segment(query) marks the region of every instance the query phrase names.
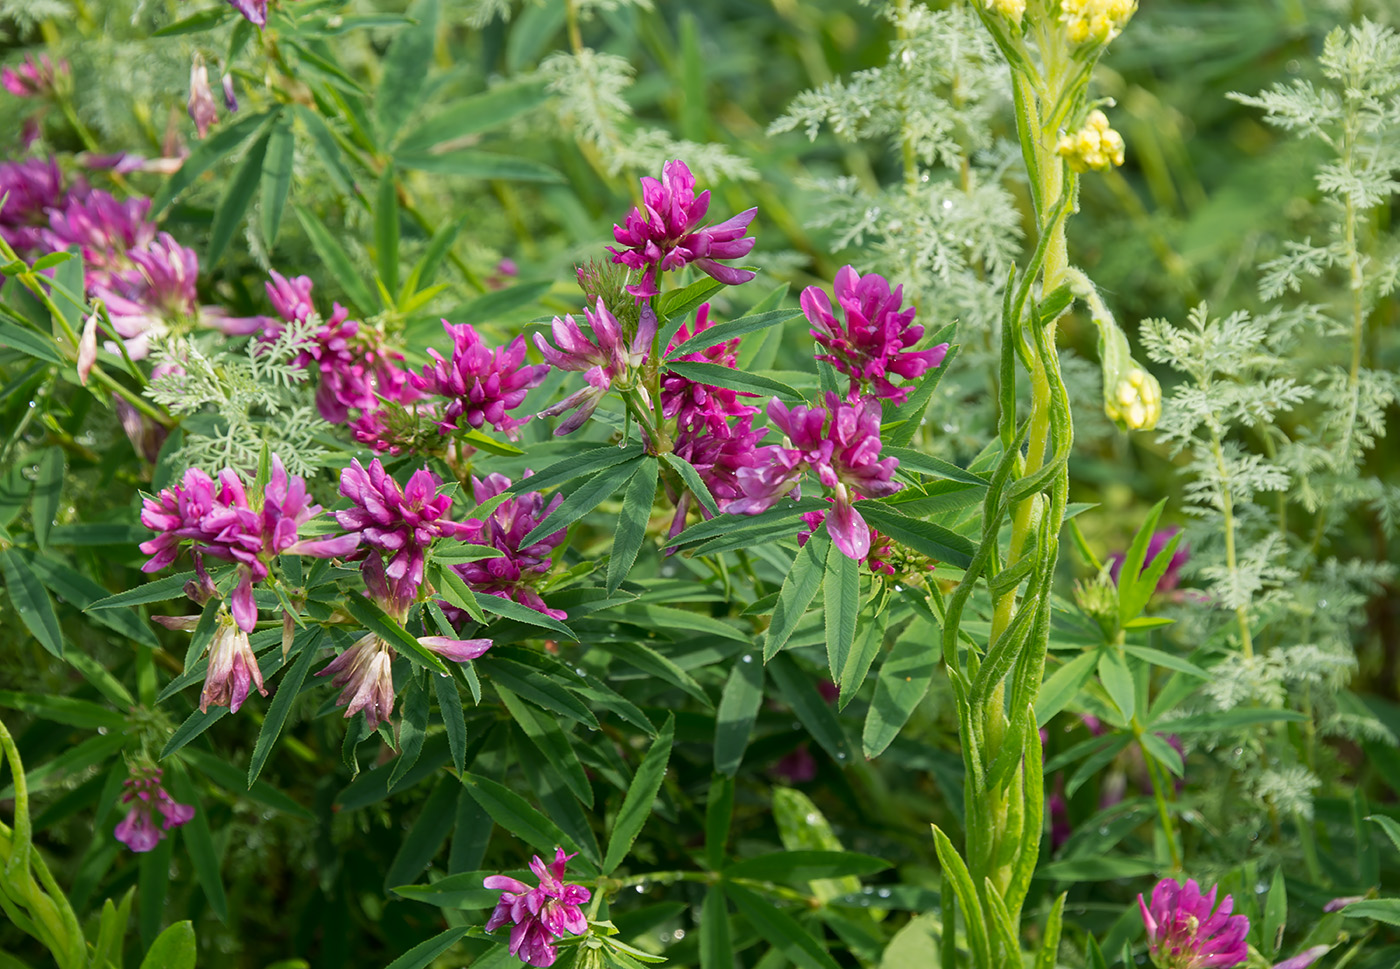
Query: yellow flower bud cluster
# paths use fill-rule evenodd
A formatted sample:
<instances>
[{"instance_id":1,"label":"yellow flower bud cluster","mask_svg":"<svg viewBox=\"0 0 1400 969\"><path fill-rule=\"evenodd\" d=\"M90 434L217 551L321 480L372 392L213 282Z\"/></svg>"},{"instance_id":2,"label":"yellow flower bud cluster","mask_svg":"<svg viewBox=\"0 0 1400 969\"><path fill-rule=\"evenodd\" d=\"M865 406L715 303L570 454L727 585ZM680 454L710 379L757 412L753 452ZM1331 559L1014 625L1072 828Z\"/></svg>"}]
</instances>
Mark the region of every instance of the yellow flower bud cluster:
<instances>
[{"instance_id":1,"label":"yellow flower bud cluster","mask_svg":"<svg viewBox=\"0 0 1400 969\"><path fill-rule=\"evenodd\" d=\"M1137 366L1133 366L1119 381L1110 394L1106 395L1105 410L1108 417L1121 428L1127 430L1150 430L1156 425L1162 415L1162 395L1159 383L1153 376Z\"/></svg>"},{"instance_id":2,"label":"yellow flower bud cluster","mask_svg":"<svg viewBox=\"0 0 1400 969\"><path fill-rule=\"evenodd\" d=\"M1121 166L1124 162L1125 145L1121 135L1109 126L1109 121L1102 111L1094 110L1088 115L1084 127L1074 133L1061 138L1056 147L1057 154L1068 159L1071 167L1078 171L1096 170L1105 172L1114 166Z\"/></svg>"},{"instance_id":3,"label":"yellow flower bud cluster","mask_svg":"<svg viewBox=\"0 0 1400 969\"><path fill-rule=\"evenodd\" d=\"M1018 26L1022 23L1026 8L1026 0L983 0L985 6L990 10L1000 15L1008 21Z\"/></svg>"},{"instance_id":4,"label":"yellow flower bud cluster","mask_svg":"<svg viewBox=\"0 0 1400 969\"><path fill-rule=\"evenodd\" d=\"M1136 0L1061 0L1061 20L1065 23L1069 40L1074 44L1107 44L1117 36L1136 9Z\"/></svg>"}]
</instances>

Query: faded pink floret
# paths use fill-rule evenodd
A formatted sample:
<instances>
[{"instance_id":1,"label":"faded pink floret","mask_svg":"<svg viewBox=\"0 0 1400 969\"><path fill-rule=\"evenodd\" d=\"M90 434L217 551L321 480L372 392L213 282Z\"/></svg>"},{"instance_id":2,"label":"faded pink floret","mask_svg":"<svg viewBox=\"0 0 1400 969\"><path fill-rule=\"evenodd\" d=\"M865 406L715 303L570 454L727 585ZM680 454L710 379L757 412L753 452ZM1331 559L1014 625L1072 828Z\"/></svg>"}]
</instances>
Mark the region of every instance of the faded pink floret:
<instances>
[{"instance_id":1,"label":"faded pink floret","mask_svg":"<svg viewBox=\"0 0 1400 969\"><path fill-rule=\"evenodd\" d=\"M910 387L896 387L889 379L892 375L911 380L942 364L948 349L947 343L922 351L911 350L924 336L924 327L913 323L916 309L902 307L902 286L891 291L887 279L873 272L862 277L848 264L835 276L834 293L845 320L838 319L824 290L813 285L801 293L801 306L812 327L811 334L826 352L816 356L850 378L850 394L867 393L902 404L910 392Z\"/></svg>"},{"instance_id":2,"label":"faded pink floret","mask_svg":"<svg viewBox=\"0 0 1400 969\"><path fill-rule=\"evenodd\" d=\"M647 361L657 329L657 317L649 306L642 308L636 334L629 340L618 322L600 297L594 310L585 309L585 317L594 334L592 340L586 335L572 316L555 317L551 325L552 345L539 333L534 334L534 344L549 365L564 370L584 373L585 387L539 413L539 417L552 417L574 410L573 414L558 426L554 433L559 437L576 430L589 419L600 401L615 384L630 386L632 373Z\"/></svg>"},{"instance_id":3,"label":"faded pink floret","mask_svg":"<svg viewBox=\"0 0 1400 969\"><path fill-rule=\"evenodd\" d=\"M209 707L228 706L231 713L237 713L253 685L264 698L269 693L264 686L262 674L246 632L222 616L208 651L208 662L205 682L200 699L200 712L207 712Z\"/></svg>"},{"instance_id":4,"label":"faded pink floret","mask_svg":"<svg viewBox=\"0 0 1400 969\"><path fill-rule=\"evenodd\" d=\"M199 268L197 255L192 250L182 246L168 233L162 233L152 242L126 252L132 268L105 274L106 279L91 286L91 294L105 303L116 337L123 341L127 354L133 359L142 359L150 353L151 341L167 333L175 321L199 317L196 284Z\"/></svg>"},{"instance_id":5,"label":"faded pink floret","mask_svg":"<svg viewBox=\"0 0 1400 969\"><path fill-rule=\"evenodd\" d=\"M230 6L255 26L262 27L266 25L268 4L268 0L227 0Z\"/></svg>"},{"instance_id":6,"label":"faded pink floret","mask_svg":"<svg viewBox=\"0 0 1400 969\"><path fill-rule=\"evenodd\" d=\"M342 472L339 493L353 502L353 507L334 513L338 523L349 532L361 536L365 550L379 552L385 561L383 572L390 595L380 603L392 614L398 614L413 602L423 581L425 552L436 538L446 537L464 540L470 530L466 524L454 522L449 518L452 502L451 496L438 494L439 480L425 468L415 472L403 488L385 470L377 458L367 469L356 460ZM376 557L372 555L366 561L366 565Z\"/></svg>"},{"instance_id":7,"label":"faded pink floret","mask_svg":"<svg viewBox=\"0 0 1400 969\"><path fill-rule=\"evenodd\" d=\"M567 863L573 856L556 847L555 859L547 865L538 855L531 858L530 869L540 883L535 888L508 876L498 875L485 877L484 888L503 891L499 901L484 927L488 933L507 925L511 925L509 951L527 965L538 967L551 967L559 955L553 942L567 935L582 935L588 931L588 922L580 907L591 900L591 891L583 886L564 881Z\"/></svg>"},{"instance_id":8,"label":"faded pink floret","mask_svg":"<svg viewBox=\"0 0 1400 969\"><path fill-rule=\"evenodd\" d=\"M756 240L744 236L757 211L754 207L715 226L702 226L709 204L709 190L695 194L695 178L682 160L671 160L664 164L662 179L642 177L643 206L631 210L623 226L614 225L614 237L622 249L608 247L614 261L644 274L639 282L625 287L638 301L658 294L657 273L678 269L691 264L722 283L733 286L753 279L756 273L720 264L719 260L739 259L751 252Z\"/></svg>"},{"instance_id":9,"label":"faded pink floret","mask_svg":"<svg viewBox=\"0 0 1400 969\"><path fill-rule=\"evenodd\" d=\"M729 419L757 415L760 408L738 404L738 392L697 382L667 370L661 379L661 398L664 417L677 421L677 431L693 431L703 425L716 435L727 435ZM737 369L736 351L739 341L737 337L676 358L682 361L712 363L732 369ZM694 330L683 324L667 349L668 353L694 336L700 335L713 326L709 319L710 304L704 303L697 309Z\"/></svg>"},{"instance_id":10,"label":"faded pink floret","mask_svg":"<svg viewBox=\"0 0 1400 969\"><path fill-rule=\"evenodd\" d=\"M66 61L59 61L56 66L46 53L36 58L28 54L18 68L5 67L0 70L0 85L14 96L23 98L46 97L53 94L59 76L69 74L69 67Z\"/></svg>"},{"instance_id":11,"label":"faded pink floret","mask_svg":"<svg viewBox=\"0 0 1400 969\"><path fill-rule=\"evenodd\" d=\"M457 564L451 566L474 591L509 599L560 621L568 617L565 611L549 608L535 587L551 568L551 554L566 538L565 528L550 534L527 546L522 546L522 540L564 500L558 493L547 503L540 492L528 492L504 500L485 520L473 518L463 523L462 541L494 548L505 554L499 557ZM474 497L479 505L511 488L512 482L501 474L492 473L483 480L473 478Z\"/></svg>"},{"instance_id":12,"label":"faded pink floret","mask_svg":"<svg viewBox=\"0 0 1400 969\"><path fill-rule=\"evenodd\" d=\"M199 139L205 138L209 129L218 119L217 107L209 82L207 68L201 56L196 55L192 63L190 81L190 90L187 107L190 118L194 121Z\"/></svg>"},{"instance_id":13,"label":"faded pink floret","mask_svg":"<svg viewBox=\"0 0 1400 969\"><path fill-rule=\"evenodd\" d=\"M1232 915L1233 898L1227 894L1216 908L1217 887L1203 895L1196 881L1188 878L1183 885L1167 877L1153 888L1150 906L1140 894L1138 900L1147 933L1150 957L1159 969L1212 969L1238 966L1248 958L1246 938L1249 928L1249 919L1242 915Z\"/></svg>"},{"instance_id":14,"label":"faded pink floret","mask_svg":"<svg viewBox=\"0 0 1400 969\"><path fill-rule=\"evenodd\" d=\"M453 343L452 360L446 360L433 348L426 350L434 363L424 367L421 374L409 374L410 383L417 391L449 398L438 422L440 432L446 434L464 425L477 430L487 423L514 440L526 420L511 417L508 412L520 406L529 392L544 380L550 369L548 364L526 365L526 345L523 337L517 337L505 347L488 348L470 324L453 325L443 320L443 325Z\"/></svg>"},{"instance_id":15,"label":"faded pink floret","mask_svg":"<svg viewBox=\"0 0 1400 969\"><path fill-rule=\"evenodd\" d=\"M828 532L839 549L853 559L862 560L870 551L870 529L852 505L856 497L885 497L901 487L892 478L898 463L895 458L880 459L880 402L870 398L849 402L830 391L826 396L827 408L788 407L775 397L767 407L770 422L786 436L785 444L760 447L751 466L738 468L737 479L744 496L730 501L723 510L738 514L755 514L771 508L780 498L798 491L802 476L808 471L816 473L823 487L833 490L833 507L827 519Z\"/></svg>"},{"instance_id":16,"label":"faded pink floret","mask_svg":"<svg viewBox=\"0 0 1400 969\"><path fill-rule=\"evenodd\" d=\"M194 806L177 803L164 788L161 782L163 771L154 767L136 767L124 782L121 804L131 806L122 821L114 829L114 836L134 852L143 853L152 850L165 836L165 832L191 821L195 814ZM157 823L155 813L160 813L161 820Z\"/></svg>"},{"instance_id":17,"label":"faded pink floret","mask_svg":"<svg viewBox=\"0 0 1400 969\"><path fill-rule=\"evenodd\" d=\"M140 521L159 534L138 547L152 558L142 567L145 572L157 571L173 563L182 544L188 541L195 552L237 564L239 580L231 596L232 613L240 629L250 633L256 624L257 609L252 587L267 577L271 560L281 553L326 558L346 556L359 544L360 536L351 534L301 540L298 530L322 510L310 502L302 477L288 475L278 456L272 455L270 478L258 509L250 505L243 481L231 469L221 472L216 482L200 469L188 469L180 485L145 499Z\"/></svg>"},{"instance_id":18,"label":"faded pink floret","mask_svg":"<svg viewBox=\"0 0 1400 969\"><path fill-rule=\"evenodd\" d=\"M392 712L395 693L392 672L393 651L384 641L371 632L336 656L317 676L332 675L332 686L342 690L336 703L346 707L345 717L349 718L362 711L371 730L388 720Z\"/></svg>"},{"instance_id":19,"label":"faded pink floret","mask_svg":"<svg viewBox=\"0 0 1400 969\"><path fill-rule=\"evenodd\" d=\"M49 212L63 203L65 191L61 172L54 158L36 158L19 161L0 161L0 236L19 253L26 254L46 245Z\"/></svg>"},{"instance_id":20,"label":"faded pink floret","mask_svg":"<svg viewBox=\"0 0 1400 969\"><path fill-rule=\"evenodd\" d=\"M894 550L894 545L891 539L867 524L869 547L869 551L859 561L870 569L872 573L877 572L893 576L897 572L890 560ZM806 527L798 534L799 547L803 546L813 533L825 522L827 514L824 510L804 513L801 517Z\"/></svg>"}]
</instances>

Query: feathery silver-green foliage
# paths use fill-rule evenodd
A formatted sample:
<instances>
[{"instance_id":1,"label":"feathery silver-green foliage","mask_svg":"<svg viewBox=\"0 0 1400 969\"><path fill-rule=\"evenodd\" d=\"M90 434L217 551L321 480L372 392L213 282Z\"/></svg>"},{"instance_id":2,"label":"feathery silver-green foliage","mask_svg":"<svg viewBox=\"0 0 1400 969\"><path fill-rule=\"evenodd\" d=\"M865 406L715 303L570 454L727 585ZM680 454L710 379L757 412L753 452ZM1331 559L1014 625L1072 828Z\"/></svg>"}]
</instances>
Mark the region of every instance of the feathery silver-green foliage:
<instances>
[{"instance_id":1,"label":"feathery silver-green foliage","mask_svg":"<svg viewBox=\"0 0 1400 969\"><path fill-rule=\"evenodd\" d=\"M1361 739L1389 738L1389 733L1346 689L1356 665L1355 631L1363 626L1365 603L1397 574L1390 562L1328 557L1329 536L1355 513L1376 510L1385 527L1394 528L1394 488L1364 474L1366 456L1385 435L1385 412L1397 398L1396 376L1375 365L1367 328L1380 300L1395 288L1400 245L1380 231L1375 214L1400 188L1400 34L1365 20L1329 34L1320 61L1321 80L1301 80L1236 100L1261 109L1271 124L1326 145L1331 155L1316 174L1326 220L1311 239L1289 243L1260 266L1259 292L1270 308L1256 315L1240 311L1215 319L1200 305L1180 327L1158 319L1144 322L1140 336L1150 358L1185 375L1168 399L1158 433L1174 454L1185 454L1187 509L1199 522L1188 531L1195 572L1206 594L1183 611L1181 635L1223 654L1203 692L1208 704L1222 710L1246 704L1287 707L1308 712L1319 733ZM1296 746L1277 734L1254 731L1215 740L1234 747L1234 764L1258 809L1309 818L1313 791L1328 766L1315 760L1312 744ZM1237 823L1249 828L1258 817L1244 816Z\"/></svg>"},{"instance_id":2,"label":"feathery silver-green foliage","mask_svg":"<svg viewBox=\"0 0 1400 969\"><path fill-rule=\"evenodd\" d=\"M158 344L152 355L158 375L147 389L147 397L186 418L182 423L185 439L178 464L216 470L227 467L245 471L256 468L264 445L281 456L291 474L314 474L326 452L316 440L326 426L301 389L309 373L293 361L314 343L314 334L323 324L314 313L305 322L286 325L270 342L250 339L241 352L225 349L208 356L191 338L177 338Z\"/></svg>"}]
</instances>

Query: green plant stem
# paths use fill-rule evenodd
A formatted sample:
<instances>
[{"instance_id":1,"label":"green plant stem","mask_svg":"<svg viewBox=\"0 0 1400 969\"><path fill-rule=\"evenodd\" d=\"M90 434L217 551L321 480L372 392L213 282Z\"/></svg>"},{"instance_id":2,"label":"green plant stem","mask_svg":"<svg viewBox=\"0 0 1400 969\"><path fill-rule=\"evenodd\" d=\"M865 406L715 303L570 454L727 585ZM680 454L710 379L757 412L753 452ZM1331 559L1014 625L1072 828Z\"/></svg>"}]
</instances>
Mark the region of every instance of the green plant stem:
<instances>
[{"instance_id":1,"label":"green plant stem","mask_svg":"<svg viewBox=\"0 0 1400 969\"><path fill-rule=\"evenodd\" d=\"M1143 755L1164 835L1167 841L1174 871L1179 872L1183 870L1183 862L1178 846L1175 825L1166 801L1165 792L1168 781L1162 774L1161 767L1143 744L1144 728L1135 714L1130 723L1130 727Z\"/></svg>"},{"instance_id":2,"label":"green plant stem","mask_svg":"<svg viewBox=\"0 0 1400 969\"><path fill-rule=\"evenodd\" d=\"M1221 483L1220 492L1227 566L1233 587L1239 587L1233 495L1224 458L1222 444L1218 431L1211 429L1211 445ZM1250 623L1246 607L1242 603L1235 608L1240 633L1242 651L1245 657L1252 658L1254 653Z\"/></svg>"}]
</instances>

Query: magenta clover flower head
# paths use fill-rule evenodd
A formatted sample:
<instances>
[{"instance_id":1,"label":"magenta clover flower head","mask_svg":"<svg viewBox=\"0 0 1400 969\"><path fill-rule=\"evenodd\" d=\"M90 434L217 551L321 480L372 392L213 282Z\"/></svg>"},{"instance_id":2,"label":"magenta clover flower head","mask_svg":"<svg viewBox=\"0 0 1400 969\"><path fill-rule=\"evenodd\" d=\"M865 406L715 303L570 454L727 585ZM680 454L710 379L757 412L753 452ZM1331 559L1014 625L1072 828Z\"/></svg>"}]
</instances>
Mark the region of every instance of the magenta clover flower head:
<instances>
[{"instance_id":1,"label":"magenta clover flower head","mask_svg":"<svg viewBox=\"0 0 1400 969\"><path fill-rule=\"evenodd\" d=\"M243 481L230 469L220 472L217 484L200 469L188 469L180 485L144 500L141 522L160 534L138 547L152 557L143 567L144 572L156 571L173 563L184 540L191 540L194 551L237 564L238 580L231 598L233 617L242 631L251 632L256 625L257 609L252 586L269 576L268 563L280 553L325 558L347 556L359 543L360 535L348 534L316 539L300 539L299 528L322 511L319 505L310 504L303 478L288 475L278 456L272 455L270 477L258 509L251 507Z\"/></svg>"},{"instance_id":2,"label":"magenta clover flower head","mask_svg":"<svg viewBox=\"0 0 1400 969\"><path fill-rule=\"evenodd\" d=\"M786 435L784 444L761 447L752 466L740 468L736 474L744 496L730 501L724 509L731 513L756 514L773 506L783 496L798 491L801 477L808 470L815 472L824 488L832 489L833 507L826 520L829 533L841 552L858 561L870 553L870 529L853 506L856 497L885 497L900 489L892 477L898 463L895 458L879 459L881 406L876 399L844 400L832 391L826 395L827 409L799 406L790 409L775 397L766 408L771 422Z\"/></svg>"},{"instance_id":3,"label":"magenta clover flower head","mask_svg":"<svg viewBox=\"0 0 1400 969\"><path fill-rule=\"evenodd\" d=\"M750 414L743 414L731 425L726 425L723 434L716 433L708 423L679 432L673 452L694 466L720 508L725 508L728 503L745 496L738 474L741 469L754 468L759 462L760 450L757 443L767 434L767 428L753 428ZM687 490L678 500L669 535L674 538L683 528L693 497ZM701 515L708 519L710 514L701 506Z\"/></svg>"},{"instance_id":4,"label":"magenta clover flower head","mask_svg":"<svg viewBox=\"0 0 1400 969\"><path fill-rule=\"evenodd\" d=\"M1180 581L1180 571L1190 559L1190 549L1184 542L1178 544L1166 569L1157 583L1156 591L1163 594L1170 593L1176 589ZM1150 539L1145 552L1143 569L1150 567L1172 538L1181 530L1177 526L1155 531ZM1111 575L1116 585L1119 579L1124 558L1123 553L1115 553L1111 559Z\"/></svg>"},{"instance_id":5,"label":"magenta clover flower head","mask_svg":"<svg viewBox=\"0 0 1400 969\"><path fill-rule=\"evenodd\" d=\"M190 90L187 107L190 118L194 121L199 139L205 138L209 129L218 119L217 107L209 82L207 68L201 55L196 54L192 62L190 81Z\"/></svg>"},{"instance_id":6,"label":"magenta clover flower head","mask_svg":"<svg viewBox=\"0 0 1400 969\"><path fill-rule=\"evenodd\" d=\"M504 554L500 557L455 564L451 567L474 591L509 599L558 620L567 618L565 611L549 608L534 586L551 568L551 553L566 538L566 530L562 529L546 536L529 546L522 546L523 539L563 501L563 495L556 494L548 503L540 492L527 492L504 500L484 519L472 518L463 523L460 537L463 541L495 548ZM484 480L473 478L474 497L479 504L499 495L513 485L509 478L493 472Z\"/></svg>"},{"instance_id":7,"label":"magenta clover flower head","mask_svg":"<svg viewBox=\"0 0 1400 969\"><path fill-rule=\"evenodd\" d=\"M1227 894L1216 909L1216 886L1203 896L1196 881L1188 878L1183 885L1167 877L1153 888L1150 907L1141 894L1138 899L1147 932L1150 956L1158 969L1209 969L1238 966L1246 960L1248 953L1246 938L1249 928L1249 919L1242 915L1231 915L1234 899Z\"/></svg>"},{"instance_id":8,"label":"magenta clover flower head","mask_svg":"<svg viewBox=\"0 0 1400 969\"><path fill-rule=\"evenodd\" d=\"M92 286L93 297L103 300L117 337L123 340L128 354L133 359L141 359L149 354L150 340L168 332L170 322L195 317L198 313L196 284L199 268L198 258L194 251L180 245L169 233L161 233L155 241L126 253L134 268L104 275L107 279Z\"/></svg>"},{"instance_id":9,"label":"magenta clover flower head","mask_svg":"<svg viewBox=\"0 0 1400 969\"><path fill-rule=\"evenodd\" d=\"M231 713L237 713L254 684L263 697L268 695L260 668L246 632L225 614L220 616L219 623L208 650L208 663L205 682L200 699L200 712L207 712L209 707L228 706Z\"/></svg>"},{"instance_id":10,"label":"magenta clover flower head","mask_svg":"<svg viewBox=\"0 0 1400 969\"><path fill-rule=\"evenodd\" d=\"M513 439L526 421L510 417L507 412L520 406L531 389L539 385L549 373L549 364L529 365L525 363L526 345L523 337L517 337L505 347L488 348L470 324L453 325L444 320L443 325L453 342L452 360L445 360L434 348L427 351L434 362L419 374L409 374L410 383L418 391L449 398L438 425L442 435L457 430L460 422L477 430L487 423Z\"/></svg>"},{"instance_id":11,"label":"magenta clover flower head","mask_svg":"<svg viewBox=\"0 0 1400 969\"><path fill-rule=\"evenodd\" d=\"M535 888L509 876L495 875L486 877L482 883L486 889L503 891L499 902L484 927L488 933L511 924L509 951L527 965L538 967L551 967L559 956L554 941L568 935L582 935L588 931L588 922L581 909L592 897L590 890L580 885L564 881L567 863L574 855L565 854L562 848L556 848L555 859L547 865L538 855L532 857L529 867L540 883Z\"/></svg>"},{"instance_id":12,"label":"magenta clover flower head","mask_svg":"<svg viewBox=\"0 0 1400 969\"><path fill-rule=\"evenodd\" d=\"M374 459L367 470L356 460L342 472L339 493L353 502L353 507L334 513L342 528L363 537L363 546L380 553L387 561L384 570L395 608L390 614L398 614L397 606L413 601L423 581L425 552L437 537L462 538L470 532L467 525L454 522L448 517L452 503L452 497L438 493L439 480L425 468L416 471L403 488L387 473L378 459Z\"/></svg>"},{"instance_id":13,"label":"magenta clover flower head","mask_svg":"<svg viewBox=\"0 0 1400 969\"><path fill-rule=\"evenodd\" d=\"M730 418L751 416L759 413L759 408L740 405L736 391L702 384L667 370L661 378L661 395L663 417L677 420L677 429L682 432L706 425L716 436L728 435ZM733 369L737 367L736 349L740 341L738 337L677 358L684 361L712 363ZM709 303L704 303L697 309L694 331L683 325L668 348L668 352L692 337L702 333L713 325L709 320Z\"/></svg>"},{"instance_id":14,"label":"magenta clover flower head","mask_svg":"<svg viewBox=\"0 0 1400 969\"><path fill-rule=\"evenodd\" d=\"M614 237L622 249L608 247L614 262L644 273L640 282L626 286L626 291L640 301L658 294L657 274L692 264L723 284L734 285L752 280L756 273L720 264L719 260L741 258L751 251L757 240L744 236L757 210L752 208L712 227L701 226L709 206L709 190L695 195L695 178L682 160L671 160L663 166L662 180L642 177L643 205L630 211L623 226L614 225Z\"/></svg>"},{"instance_id":15,"label":"magenta clover flower head","mask_svg":"<svg viewBox=\"0 0 1400 969\"><path fill-rule=\"evenodd\" d=\"M89 286L109 281L109 271L131 267L128 251L152 245L157 239L157 227L148 220L150 199L136 198L119 201L107 192L93 190L70 195L61 209L55 207L50 213L46 241L54 250L62 250L73 244L81 246Z\"/></svg>"},{"instance_id":16,"label":"magenta clover flower head","mask_svg":"<svg viewBox=\"0 0 1400 969\"><path fill-rule=\"evenodd\" d=\"M852 394L863 391L899 404L906 399L911 389L891 384L891 375L913 380L941 364L949 348L947 343L922 351L911 350L924 336L924 327L913 323L915 308L902 308L902 285L891 292L887 279L873 272L862 277L849 265L842 268L835 277L834 294L846 321L839 321L825 292L819 286L806 287L800 297L801 308L812 326L811 335L826 352L816 356L850 378Z\"/></svg>"},{"instance_id":17,"label":"magenta clover flower head","mask_svg":"<svg viewBox=\"0 0 1400 969\"><path fill-rule=\"evenodd\" d=\"M60 61L56 66L46 54L41 54L37 59L32 55L27 55L23 63L17 68L5 67L0 70L0 85L13 95L22 98L46 97L52 95L60 76L66 76L69 72L69 67L66 61Z\"/></svg>"},{"instance_id":18,"label":"magenta clover flower head","mask_svg":"<svg viewBox=\"0 0 1400 969\"><path fill-rule=\"evenodd\" d=\"M0 236L17 251L26 252L39 248L47 243L46 227L50 210L62 204L64 197L63 176L53 157L45 159L35 157L19 161L0 161ZM61 249L62 245L50 247Z\"/></svg>"},{"instance_id":19,"label":"magenta clover flower head","mask_svg":"<svg viewBox=\"0 0 1400 969\"><path fill-rule=\"evenodd\" d=\"M362 711L371 730L388 720L392 712L395 693L392 671L393 650L374 633L369 633L336 656L317 676L332 676L331 685L342 690L336 703L346 707L345 717L349 718Z\"/></svg>"},{"instance_id":20,"label":"magenta clover flower head","mask_svg":"<svg viewBox=\"0 0 1400 969\"><path fill-rule=\"evenodd\" d=\"M629 342L621 326L600 297L596 304L596 312L585 309L585 317L593 332L593 339L586 336L572 315L554 318L551 325L551 334L557 346L552 345L539 333L534 334L534 343L548 364L563 370L583 372L587 386L541 412L538 417L551 417L575 410L554 432L559 437L578 429L589 419L600 401L615 384L621 389L630 389L632 373L647 361L657 329L657 317L649 306L642 308L636 334Z\"/></svg>"},{"instance_id":21,"label":"magenta clover flower head","mask_svg":"<svg viewBox=\"0 0 1400 969\"><path fill-rule=\"evenodd\" d=\"M163 773L158 767L134 767L130 777L123 782L122 804L130 806L128 812L114 830L115 837L134 852L143 853L152 850L165 836L165 832L188 822L195 816L195 808L190 805L178 804L165 790L161 782ZM157 824L154 816L158 811L162 820Z\"/></svg>"}]
</instances>

